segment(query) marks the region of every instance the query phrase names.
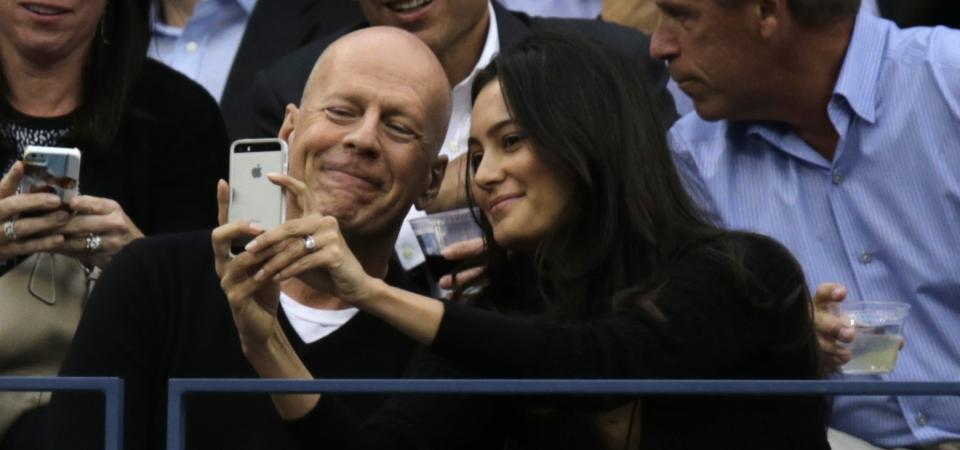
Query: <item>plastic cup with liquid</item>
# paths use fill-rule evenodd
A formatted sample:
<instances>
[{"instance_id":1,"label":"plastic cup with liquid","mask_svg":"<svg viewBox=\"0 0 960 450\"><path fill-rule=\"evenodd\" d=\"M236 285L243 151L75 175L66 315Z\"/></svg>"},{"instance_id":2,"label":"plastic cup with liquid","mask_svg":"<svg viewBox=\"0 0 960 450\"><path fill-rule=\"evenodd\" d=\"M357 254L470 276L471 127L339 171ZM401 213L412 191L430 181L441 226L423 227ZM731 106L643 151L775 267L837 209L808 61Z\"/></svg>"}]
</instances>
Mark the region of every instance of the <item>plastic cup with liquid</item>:
<instances>
[{"instance_id":1,"label":"plastic cup with liquid","mask_svg":"<svg viewBox=\"0 0 960 450\"><path fill-rule=\"evenodd\" d=\"M432 214L409 221L412 227L424 254L429 274L435 282L441 277L454 271L462 263L459 261L448 261L442 255L443 250L449 245L468 240L481 237L482 231L474 219L474 215L480 213L469 208L464 208L455 210Z\"/></svg>"},{"instance_id":2,"label":"plastic cup with liquid","mask_svg":"<svg viewBox=\"0 0 960 450\"><path fill-rule=\"evenodd\" d=\"M854 339L849 345L853 358L840 368L844 374L854 375L891 373L894 369L902 339L902 330L911 306L900 302L862 301L841 304L838 312L841 317L854 331Z\"/></svg>"}]
</instances>

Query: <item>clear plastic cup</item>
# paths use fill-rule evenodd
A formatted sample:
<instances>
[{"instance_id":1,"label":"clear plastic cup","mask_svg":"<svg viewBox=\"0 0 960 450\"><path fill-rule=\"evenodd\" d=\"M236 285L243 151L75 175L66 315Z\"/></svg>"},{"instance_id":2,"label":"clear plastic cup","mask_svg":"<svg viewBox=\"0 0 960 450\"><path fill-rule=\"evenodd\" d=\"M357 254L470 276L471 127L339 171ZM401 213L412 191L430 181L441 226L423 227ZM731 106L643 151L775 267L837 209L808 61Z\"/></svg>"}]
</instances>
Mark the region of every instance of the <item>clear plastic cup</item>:
<instances>
[{"instance_id":1,"label":"clear plastic cup","mask_svg":"<svg viewBox=\"0 0 960 450\"><path fill-rule=\"evenodd\" d=\"M910 308L909 304L898 302L885 302L863 301L840 304L839 314L855 331L854 339L849 345L853 358L840 368L843 373L852 375L889 373L893 372L902 339L902 330Z\"/></svg>"},{"instance_id":2,"label":"clear plastic cup","mask_svg":"<svg viewBox=\"0 0 960 450\"><path fill-rule=\"evenodd\" d=\"M443 250L449 245L482 236L482 231L475 221L473 216L480 212L466 208L427 215L410 221L426 259L427 269L435 281L445 274L451 273L460 262L447 260L442 257Z\"/></svg>"}]
</instances>

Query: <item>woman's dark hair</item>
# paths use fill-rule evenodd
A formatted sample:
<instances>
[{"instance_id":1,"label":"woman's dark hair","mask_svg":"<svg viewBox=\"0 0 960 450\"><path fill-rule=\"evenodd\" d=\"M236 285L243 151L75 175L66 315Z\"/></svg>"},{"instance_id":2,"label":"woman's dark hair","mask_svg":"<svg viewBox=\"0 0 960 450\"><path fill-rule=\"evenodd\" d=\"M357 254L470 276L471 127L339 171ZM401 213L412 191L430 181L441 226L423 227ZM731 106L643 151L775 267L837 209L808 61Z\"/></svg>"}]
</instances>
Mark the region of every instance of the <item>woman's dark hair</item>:
<instances>
[{"instance_id":1,"label":"woman's dark hair","mask_svg":"<svg viewBox=\"0 0 960 450\"><path fill-rule=\"evenodd\" d=\"M65 144L80 147L85 154L102 154L111 151L128 107L128 94L138 78L145 59L149 33L147 16L149 4L148 0L107 0L103 16L93 36L88 60L83 72L81 103L73 115L73 128L63 140ZM0 92L7 94L9 87L5 78L0 71Z\"/></svg>"},{"instance_id":2,"label":"woman's dark hair","mask_svg":"<svg viewBox=\"0 0 960 450\"><path fill-rule=\"evenodd\" d=\"M583 320L626 308L640 308L662 318L655 301L671 270L684 258L694 253L707 257L728 269L742 295L759 307L804 307L808 297L799 266L792 258L789 262L796 270L788 291L769 292L745 266L744 234L724 231L707 221L685 189L668 149L666 131L644 68L635 59L585 37L553 33L534 33L498 56L476 76L472 89L473 100L491 81L499 83L510 114L524 132L539 160L573 189L561 222L530 254L504 249L495 242L491 227L485 217L477 217L488 245L487 285L475 302L509 313L543 313L561 320ZM467 196L472 206L476 204L471 190L473 169L467 167ZM801 333L808 345L813 335Z\"/></svg>"}]
</instances>

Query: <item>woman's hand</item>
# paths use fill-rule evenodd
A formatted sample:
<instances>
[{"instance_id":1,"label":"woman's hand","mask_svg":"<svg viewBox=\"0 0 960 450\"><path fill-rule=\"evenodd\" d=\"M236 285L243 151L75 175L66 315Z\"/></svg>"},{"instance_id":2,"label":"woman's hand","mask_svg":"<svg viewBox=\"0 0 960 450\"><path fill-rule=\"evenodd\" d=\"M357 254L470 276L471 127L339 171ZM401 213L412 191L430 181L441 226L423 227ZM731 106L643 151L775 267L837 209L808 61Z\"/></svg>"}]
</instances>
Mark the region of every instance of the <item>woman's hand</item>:
<instances>
[{"instance_id":1,"label":"woman's hand","mask_svg":"<svg viewBox=\"0 0 960 450\"><path fill-rule=\"evenodd\" d=\"M284 187L289 195L293 195L304 214L301 218L290 220L280 226L261 234L246 246L247 253L258 255L285 244L283 250L270 258L253 277L260 282L271 280L278 283L296 277L314 289L323 292L329 292L343 301L356 306L361 306L375 296L376 288L381 284L381 280L368 275L347 244L339 228L337 220L330 216L325 216L313 210L309 191L303 182L288 176L277 174L269 174L271 181Z\"/></svg>"},{"instance_id":2,"label":"woman's hand","mask_svg":"<svg viewBox=\"0 0 960 450\"><path fill-rule=\"evenodd\" d=\"M117 202L111 199L82 195L73 198L68 206L76 213L58 232L65 236L65 240L55 251L73 257L83 262L103 268L121 250L133 241L145 236L128 216Z\"/></svg>"},{"instance_id":3,"label":"woman's hand","mask_svg":"<svg viewBox=\"0 0 960 450\"><path fill-rule=\"evenodd\" d=\"M22 162L16 162L0 182L0 260L38 252L53 251L63 244L64 237L59 229L70 220L70 213L60 210L61 200L57 195L44 193L26 194L16 194L24 170ZM29 215L32 217L19 217L24 215Z\"/></svg>"}]
</instances>

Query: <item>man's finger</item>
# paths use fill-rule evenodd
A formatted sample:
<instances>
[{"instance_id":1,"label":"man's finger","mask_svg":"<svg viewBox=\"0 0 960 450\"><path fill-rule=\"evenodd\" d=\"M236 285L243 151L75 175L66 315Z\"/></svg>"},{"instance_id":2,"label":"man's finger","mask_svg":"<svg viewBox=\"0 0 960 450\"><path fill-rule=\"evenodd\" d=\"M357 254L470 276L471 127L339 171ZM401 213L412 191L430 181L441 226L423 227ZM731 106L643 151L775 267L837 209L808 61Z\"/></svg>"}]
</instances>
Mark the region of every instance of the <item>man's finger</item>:
<instances>
[{"instance_id":1,"label":"man's finger","mask_svg":"<svg viewBox=\"0 0 960 450\"><path fill-rule=\"evenodd\" d=\"M845 298L847 293L846 288L842 284L830 282L820 283L814 294L814 305L819 309L824 309L835 303L842 302Z\"/></svg>"},{"instance_id":2,"label":"man's finger","mask_svg":"<svg viewBox=\"0 0 960 450\"><path fill-rule=\"evenodd\" d=\"M447 246L442 252L442 256L446 259L452 261L457 261L480 255L484 252L485 247L483 238L474 238L463 241L454 243Z\"/></svg>"},{"instance_id":3,"label":"man's finger","mask_svg":"<svg viewBox=\"0 0 960 450\"><path fill-rule=\"evenodd\" d=\"M0 198L5 198L16 194L20 182L22 178L24 169L21 161L16 161L4 177L0 181Z\"/></svg>"},{"instance_id":4,"label":"man's finger","mask_svg":"<svg viewBox=\"0 0 960 450\"><path fill-rule=\"evenodd\" d=\"M228 182L220 178L217 185L218 218L219 225L225 225L228 221L229 214L230 190Z\"/></svg>"},{"instance_id":5,"label":"man's finger","mask_svg":"<svg viewBox=\"0 0 960 450\"><path fill-rule=\"evenodd\" d=\"M312 207L312 203L309 199L309 192L305 183L297 179L284 174L274 173L267 174L269 180L273 183L282 187L286 190L288 194L293 194L297 203L304 214L313 212Z\"/></svg>"}]
</instances>

